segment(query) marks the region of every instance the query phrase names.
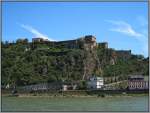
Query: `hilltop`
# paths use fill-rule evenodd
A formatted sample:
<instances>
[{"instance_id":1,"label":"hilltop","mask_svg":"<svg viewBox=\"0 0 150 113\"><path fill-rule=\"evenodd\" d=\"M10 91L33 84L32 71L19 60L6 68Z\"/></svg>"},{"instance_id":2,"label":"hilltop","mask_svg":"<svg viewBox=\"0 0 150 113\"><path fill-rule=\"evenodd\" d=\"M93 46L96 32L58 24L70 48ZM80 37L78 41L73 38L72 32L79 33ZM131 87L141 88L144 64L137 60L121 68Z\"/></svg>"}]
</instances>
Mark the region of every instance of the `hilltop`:
<instances>
[{"instance_id":1,"label":"hilltop","mask_svg":"<svg viewBox=\"0 0 150 113\"><path fill-rule=\"evenodd\" d=\"M33 38L32 42L30 42L26 39L19 39L14 43L1 43L2 47L2 85L6 86L7 84L20 86L23 85L34 84L46 82L67 81L72 82L83 81L87 79L93 75L106 77L105 82L109 83L115 80L115 81L122 80L126 79L129 75L141 74L146 76L149 75L149 71L148 67L149 63L149 58L145 58L141 55L135 55L131 53L131 50L116 50L108 47L108 43L106 42L96 43L96 37L90 35L86 35L88 36L81 37L74 40L62 41L58 42L45 40L41 38Z\"/></svg>"}]
</instances>

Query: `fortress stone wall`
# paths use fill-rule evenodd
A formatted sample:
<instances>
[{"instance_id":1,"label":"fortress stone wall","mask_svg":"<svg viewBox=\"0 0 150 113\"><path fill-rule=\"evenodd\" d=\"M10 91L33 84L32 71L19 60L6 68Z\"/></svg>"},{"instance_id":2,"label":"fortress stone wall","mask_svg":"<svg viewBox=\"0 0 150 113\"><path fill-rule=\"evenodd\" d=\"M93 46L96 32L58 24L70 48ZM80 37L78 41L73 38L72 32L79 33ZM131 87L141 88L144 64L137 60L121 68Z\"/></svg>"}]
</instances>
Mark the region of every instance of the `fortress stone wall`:
<instances>
[{"instance_id":1,"label":"fortress stone wall","mask_svg":"<svg viewBox=\"0 0 150 113\"><path fill-rule=\"evenodd\" d=\"M99 48L107 49L112 51L111 53L112 59L113 57L116 58L116 57L119 58L127 59L131 57L131 50L116 50L109 48L108 47L108 43L106 42L97 43L96 41L96 37L92 35L86 35L86 36L78 38L74 40L60 41L56 42L58 41L49 41L45 39L39 38L33 38L32 41L34 47L36 44L37 43L42 43L47 44L52 47L63 47L71 49L75 48L78 49L83 49L89 51L87 50L91 50L98 47Z\"/></svg>"},{"instance_id":2,"label":"fortress stone wall","mask_svg":"<svg viewBox=\"0 0 150 113\"><path fill-rule=\"evenodd\" d=\"M86 36L78 38L74 40L60 41L56 42L58 41L50 41L40 38L34 38L32 39L32 43L36 44L37 43L43 43L48 44L55 47L57 46L61 46L60 45L67 48L73 49L73 48L88 49L92 49L97 47L108 48L108 44L107 42L97 43L96 42L96 37L91 35L86 35Z\"/></svg>"},{"instance_id":3,"label":"fortress stone wall","mask_svg":"<svg viewBox=\"0 0 150 113\"><path fill-rule=\"evenodd\" d=\"M120 58L127 59L131 58L131 50L116 50L117 57Z\"/></svg>"}]
</instances>

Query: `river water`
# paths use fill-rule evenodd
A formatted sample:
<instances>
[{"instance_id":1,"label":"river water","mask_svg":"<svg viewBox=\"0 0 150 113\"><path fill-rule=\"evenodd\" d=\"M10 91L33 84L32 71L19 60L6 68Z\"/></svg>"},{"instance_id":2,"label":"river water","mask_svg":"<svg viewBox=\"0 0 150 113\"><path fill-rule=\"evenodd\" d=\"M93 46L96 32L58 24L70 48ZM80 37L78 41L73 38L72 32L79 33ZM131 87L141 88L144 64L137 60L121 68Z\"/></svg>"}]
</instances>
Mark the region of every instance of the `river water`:
<instances>
[{"instance_id":1,"label":"river water","mask_svg":"<svg viewBox=\"0 0 150 113\"><path fill-rule=\"evenodd\" d=\"M119 97L107 97L103 98L93 97L68 97L70 98L64 97L65 98L57 97L53 97L55 98L49 97L5 97L3 96L1 97L2 101L2 106L1 104L2 111L147 111L149 110L148 106L149 102L149 100L148 96L139 96L127 97L123 96Z\"/></svg>"}]
</instances>

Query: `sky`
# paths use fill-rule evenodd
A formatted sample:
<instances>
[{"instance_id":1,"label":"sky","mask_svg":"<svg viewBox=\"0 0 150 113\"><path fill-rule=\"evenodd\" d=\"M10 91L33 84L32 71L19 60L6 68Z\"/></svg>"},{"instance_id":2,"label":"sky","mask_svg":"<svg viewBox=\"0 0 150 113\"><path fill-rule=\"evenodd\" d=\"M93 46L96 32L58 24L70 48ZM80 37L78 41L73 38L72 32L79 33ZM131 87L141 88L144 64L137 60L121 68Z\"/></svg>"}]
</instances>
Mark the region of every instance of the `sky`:
<instances>
[{"instance_id":1,"label":"sky","mask_svg":"<svg viewBox=\"0 0 150 113\"><path fill-rule=\"evenodd\" d=\"M30 41L36 37L42 37L54 41L70 40L78 38L87 35L92 35L96 37L97 42L108 42L109 48L113 48L117 50L130 50L134 54L141 54L147 57L148 55L148 6L147 2L3 2L2 7L2 41L7 41L12 42L19 38L26 38Z\"/></svg>"}]
</instances>

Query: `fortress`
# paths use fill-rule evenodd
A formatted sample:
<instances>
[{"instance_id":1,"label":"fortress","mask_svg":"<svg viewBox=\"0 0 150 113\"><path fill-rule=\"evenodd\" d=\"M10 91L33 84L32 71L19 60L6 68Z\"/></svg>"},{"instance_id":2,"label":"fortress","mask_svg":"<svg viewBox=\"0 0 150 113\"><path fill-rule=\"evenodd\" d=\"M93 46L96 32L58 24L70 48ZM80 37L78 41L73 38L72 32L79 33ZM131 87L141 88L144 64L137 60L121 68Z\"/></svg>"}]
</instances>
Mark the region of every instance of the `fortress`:
<instances>
[{"instance_id":1,"label":"fortress","mask_svg":"<svg viewBox=\"0 0 150 113\"><path fill-rule=\"evenodd\" d=\"M33 38L32 40L33 48L36 44L41 43L48 44L49 46L54 47L63 47L71 49L77 48L75 49L83 49L87 51L92 50L96 48L101 48L105 49L112 50L112 56L119 58L128 59L131 57L131 50L115 50L111 48L108 48L108 43L106 42L97 43L96 41L96 37L92 35L88 35L81 37L74 40L60 41L49 41L49 40L38 37L39 38Z\"/></svg>"},{"instance_id":2,"label":"fortress","mask_svg":"<svg viewBox=\"0 0 150 113\"><path fill-rule=\"evenodd\" d=\"M58 41L48 41L47 39L39 38L34 38L32 39L32 43L45 43L55 46L61 45L67 48L74 49L72 48L86 49L84 50L92 49L98 47L108 48L108 43L106 42L100 43L96 43L96 37L91 35L86 35L86 36L78 38L74 40L60 41L56 42Z\"/></svg>"}]
</instances>

